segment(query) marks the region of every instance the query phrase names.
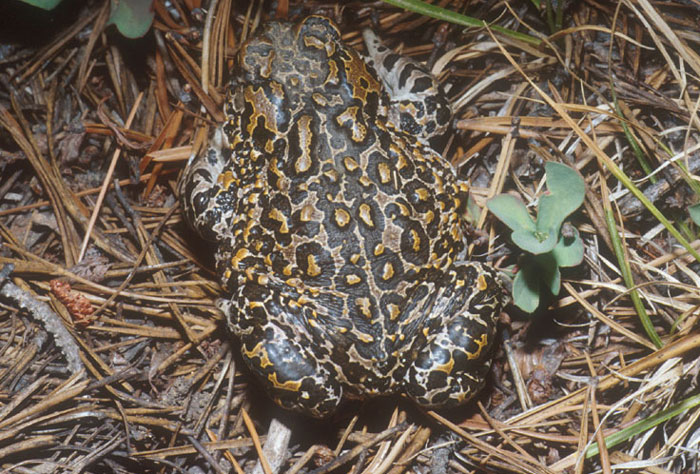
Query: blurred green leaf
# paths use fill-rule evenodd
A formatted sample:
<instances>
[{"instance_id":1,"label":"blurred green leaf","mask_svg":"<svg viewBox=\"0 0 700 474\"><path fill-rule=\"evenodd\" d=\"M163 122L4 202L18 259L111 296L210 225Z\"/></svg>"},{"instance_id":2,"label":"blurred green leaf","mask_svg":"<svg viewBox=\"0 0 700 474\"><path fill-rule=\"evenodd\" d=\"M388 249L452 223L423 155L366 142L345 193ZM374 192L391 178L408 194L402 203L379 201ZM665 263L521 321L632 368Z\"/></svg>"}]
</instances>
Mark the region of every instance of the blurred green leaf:
<instances>
[{"instance_id":1,"label":"blurred green leaf","mask_svg":"<svg viewBox=\"0 0 700 474\"><path fill-rule=\"evenodd\" d=\"M466 214L466 218L468 223L475 226L478 221L481 212L481 208L477 204L473 198L471 194L469 194L467 199Z\"/></svg>"},{"instance_id":2,"label":"blurred green leaf","mask_svg":"<svg viewBox=\"0 0 700 474\"><path fill-rule=\"evenodd\" d=\"M137 38L141 37L147 33L154 19L154 13L151 0L120 0L111 2L111 9L109 23L114 24L122 35L129 38Z\"/></svg>"},{"instance_id":3,"label":"blurred green leaf","mask_svg":"<svg viewBox=\"0 0 700 474\"><path fill-rule=\"evenodd\" d=\"M700 226L700 203L692 205L688 208L689 214L692 220L696 225Z\"/></svg>"},{"instance_id":4,"label":"blurred green leaf","mask_svg":"<svg viewBox=\"0 0 700 474\"><path fill-rule=\"evenodd\" d=\"M36 7L46 10L50 10L54 8L59 4L61 0L20 0L23 2Z\"/></svg>"}]
</instances>

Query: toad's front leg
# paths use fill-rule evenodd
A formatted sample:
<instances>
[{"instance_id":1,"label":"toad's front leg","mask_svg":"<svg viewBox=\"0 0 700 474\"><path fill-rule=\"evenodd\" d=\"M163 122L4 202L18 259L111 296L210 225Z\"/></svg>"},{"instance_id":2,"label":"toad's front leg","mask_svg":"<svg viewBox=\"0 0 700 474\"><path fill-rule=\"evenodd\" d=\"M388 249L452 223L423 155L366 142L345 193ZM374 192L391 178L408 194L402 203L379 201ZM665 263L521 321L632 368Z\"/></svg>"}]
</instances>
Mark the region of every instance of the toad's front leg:
<instances>
[{"instance_id":1,"label":"toad's front leg","mask_svg":"<svg viewBox=\"0 0 700 474\"><path fill-rule=\"evenodd\" d=\"M221 179L225 178L224 171L226 164L231 162L230 158L231 152L225 134L220 126L215 131L207 149L202 153L192 158L187 165L179 182L179 195L182 209L186 219L203 238L210 241L218 241L221 235L226 235L228 230L224 228L226 220L224 214L234 212L231 207L235 197L236 190L232 185L233 180Z\"/></svg>"}]
</instances>

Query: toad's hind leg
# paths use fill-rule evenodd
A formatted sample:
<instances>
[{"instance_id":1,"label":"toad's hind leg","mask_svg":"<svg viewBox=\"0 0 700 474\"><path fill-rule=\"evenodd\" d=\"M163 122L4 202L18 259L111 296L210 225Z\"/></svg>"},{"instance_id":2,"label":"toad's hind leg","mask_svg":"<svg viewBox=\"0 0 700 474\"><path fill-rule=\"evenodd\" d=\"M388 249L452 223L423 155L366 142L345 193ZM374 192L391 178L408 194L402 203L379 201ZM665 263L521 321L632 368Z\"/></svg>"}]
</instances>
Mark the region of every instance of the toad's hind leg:
<instances>
[{"instance_id":1,"label":"toad's hind leg","mask_svg":"<svg viewBox=\"0 0 700 474\"><path fill-rule=\"evenodd\" d=\"M430 144L433 149L439 150L443 147L452 117L451 106L440 85L425 66L407 57L398 54L386 47L370 29L364 29L363 36L368 52L366 61L374 67L382 81L388 90L391 101L390 119L400 129L417 137L420 141Z\"/></svg>"},{"instance_id":2,"label":"toad's hind leg","mask_svg":"<svg viewBox=\"0 0 700 474\"><path fill-rule=\"evenodd\" d=\"M478 263L471 262L454 264L446 273L448 283L437 292L433 305L434 313L429 315L424 327L426 335L421 347L416 348L417 355L407 372L404 380L406 393L418 403L427 407L445 408L456 406L467 401L482 388L491 363L491 354L496 332L496 321L504 301L502 284L495 270Z\"/></svg>"},{"instance_id":3,"label":"toad's hind leg","mask_svg":"<svg viewBox=\"0 0 700 474\"><path fill-rule=\"evenodd\" d=\"M277 404L287 409L301 412L320 418L333 412L341 401L343 392L337 373L332 364L324 363L324 355L319 352L308 331L302 323L306 310L312 310L298 305L297 299L256 283L247 282L242 284L232 300L220 300L218 304L226 316L230 328L240 339L242 356L247 364Z\"/></svg>"}]
</instances>

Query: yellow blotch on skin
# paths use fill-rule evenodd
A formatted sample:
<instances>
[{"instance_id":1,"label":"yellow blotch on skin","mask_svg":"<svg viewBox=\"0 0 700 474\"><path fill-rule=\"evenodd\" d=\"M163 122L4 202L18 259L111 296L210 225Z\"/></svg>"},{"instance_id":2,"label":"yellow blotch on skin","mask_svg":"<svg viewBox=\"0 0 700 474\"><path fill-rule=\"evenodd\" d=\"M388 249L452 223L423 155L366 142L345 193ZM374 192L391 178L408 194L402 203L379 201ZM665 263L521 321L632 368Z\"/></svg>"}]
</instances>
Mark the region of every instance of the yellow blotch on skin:
<instances>
[{"instance_id":1,"label":"yellow blotch on skin","mask_svg":"<svg viewBox=\"0 0 700 474\"><path fill-rule=\"evenodd\" d=\"M371 213L371 209L369 205L364 203L359 206L359 216L362 221L369 227L374 227L374 223L372 219Z\"/></svg>"},{"instance_id":2,"label":"yellow blotch on skin","mask_svg":"<svg viewBox=\"0 0 700 474\"><path fill-rule=\"evenodd\" d=\"M232 258L231 261L231 265L234 269L238 269L241 261L245 258L250 255L247 249L245 248L240 248Z\"/></svg>"},{"instance_id":3,"label":"yellow blotch on skin","mask_svg":"<svg viewBox=\"0 0 700 474\"><path fill-rule=\"evenodd\" d=\"M452 371L454 367L455 361L450 355L450 359L447 363L438 365L434 367L434 371L435 370L441 371L449 375Z\"/></svg>"},{"instance_id":4,"label":"yellow blotch on skin","mask_svg":"<svg viewBox=\"0 0 700 474\"><path fill-rule=\"evenodd\" d=\"M478 349L474 352L467 352L467 358L470 360L478 360L480 357L483 350L488 344L488 334L483 334L479 339L475 339L474 342L478 345Z\"/></svg>"},{"instance_id":5,"label":"yellow blotch on skin","mask_svg":"<svg viewBox=\"0 0 700 474\"><path fill-rule=\"evenodd\" d=\"M268 213L268 217L281 223L280 227L279 232L285 234L289 232L289 228L288 227L286 217L278 209L274 208Z\"/></svg>"},{"instance_id":6,"label":"yellow blotch on skin","mask_svg":"<svg viewBox=\"0 0 700 474\"><path fill-rule=\"evenodd\" d=\"M378 169L380 181L383 184L388 184L391 179L391 172L389 166L385 163L379 163L378 165Z\"/></svg>"},{"instance_id":7,"label":"yellow blotch on skin","mask_svg":"<svg viewBox=\"0 0 700 474\"><path fill-rule=\"evenodd\" d=\"M331 170L328 170L323 173L329 180L332 183L338 182L339 178L339 174L337 170L333 169L329 169ZM329 194L327 194L327 196L331 196L330 201L334 201L335 200L333 195Z\"/></svg>"},{"instance_id":8,"label":"yellow blotch on skin","mask_svg":"<svg viewBox=\"0 0 700 474\"><path fill-rule=\"evenodd\" d=\"M368 319L372 317L372 314L370 308L370 300L367 298L357 298L356 301L357 306L359 307L360 311L364 316L368 318Z\"/></svg>"},{"instance_id":9,"label":"yellow blotch on skin","mask_svg":"<svg viewBox=\"0 0 700 474\"><path fill-rule=\"evenodd\" d=\"M359 168L359 164L357 162L354 158L350 156L346 156L344 159L344 165L347 171L351 172Z\"/></svg>"},{"instance_id":10,"label":"yellow blotch on skin","mask_svg":"<svg viewBox=\"0 0 700 474\"><path fill-rule=\"evenodd\" d=\"M258 364L259 367L264 369L265 368L273 365L262 342L259 342L251 351L247 351L244 345L243 350L244 355L250 359L257 357L261 358Z\"/></svg>"},{"instance_id":11,"label":"yellow blotch on skin","mask_svg":"<svg viewBox=\"0 0 700 474\"><path fill-rule=\"evenodd\" d=\"M321 50L325 49L325 45L323 41L316 37L311 35L305 35L303 38L304 44L305 46L310 47L312 47Z\"/></svg>"},{"instance_id":12,"label":"yellow blotch on skin","mask_svg":"<svg viewBox=\"0 0 700 474\"><path fill-rule=\"evenodd\" d=\"M351 274L346 276L346 281L349 285L353 285L357 284L361 282L361 278L358 276L354 274Z\"/></svg>"},{"instance_id":13,"label":"yellow blotch on skin","mask_svg":"<svg viewBox=\"0 0 700 474\"><path fill-rule=\"evenodd\" d=\"M307 115L300 116L298 123L298 140L301 151L300 155L295 162L295 169L296 173L302 173L308 171L312 165L311 148L312 137L313 133L310 126L311 122L311 117Z\"/></svg>"},{"instance_id":14,"label":"yellow blotch on skin","mask_svg":"<svg viewBox=\"0 0 700 474\"><path fill-rule=\"evenodd\" d=\"M296 392L300 391L301 385L301 381L296 381L290 380L282 383L278 381L277 375L274 371L273 373L268 375L268 380L272 383L275 388Z\"/></svg>"},{"instance_id":15,"label":"yellow blotch on skin","mask_svg":"<svg viewBox=\"0 0 700 474\"><path fill-rule=\"evenodd\" d=\"M366 128L363 124L359 122L357 117L359 112L358 106L350 106L341 113L337 115L336 120L337 124L342 127L346 127L348 124L352 134L352 140L358 142L364 140L366 133Z\"/></svg>"},{"instance_id":16,"label":"yellow blotch on skin","mask_svg":"<svg viewBox=\"0 0 700 474\"><path fill-rule=\"evenodd\" d=\"M349 213L345 209L339 208L334 210L334 218L337 225L342 228L346 227L350 223L351 217Z\"/></svg>"},{"instance_id":17,"label":"yellow blotch on skin","mask_svg":"<svg viewBox=\"0 0 700 474\"><path fill-rule=\"evenodd\" d=\"M321 269L316 262L316 258L312 255L308 255L307 260L308 267L307 270L306 274L312 277L315 277L321 274Z\"/></svg>"},{"instance_id":18,"label":"yellow blotch on skin","mask_svg":"<svg viewBox=\"0 0 700 474\"><path fill-rule=\"evenodd\" d=\"M483 274L478 276L476 281L477 285L477 289L480 291L484 291L488 288L488 284Z\"/></svg>"},{"instance_id":19,"label":"yellow blotch on skin","mask_svg":"<svg viewBox=\"0 0 700 474\"><path fill-rule=\"evenodd\" d=\"M312 95L312 99L318 104L322 106L327 106L328 101L327 101L326 97L319 93L313 93Z\"/></svg>"},{"instance_id":20,"label":"yellow blotch on skin","mask_svg":"<svg viewBox=\"0 0 700 474\"><path fill-rule=\"evenodd\" d=\"M339 80L337 63L334 61L330 61L328 62L329 72L324 84L338 84L338 78Z\"/></svg>"},{"instance_id":21,"label":"yellow blotch on skin","mask_svg":"<svg viewBox=\"0 0 700 474\"><path fill-rule=\"evenodd\" d=\"M460 404L467 401L467 400L471 398L473 394L470 389L466 391L457 393L457 403Z\"/></svg>"},{"instance_id":22,"label":"yellow blotch on skin","mask_svg":"<svg viewBox=\"0 0 700 474\"><path fill-rule=\"evenodd\" d=\"M381 86L375 77L368 72L365 62L359 58L356 52L348 49L347 52L350 58L342 62L346 73L347 83L353 87L352 95L363 103L367 102L368 93L381 91Z\"/></svg>"},{"instance_id":23,"label":"yellow blotch on skin","mask_svg":"<svg viewBox=\"0 0 700 474\"><path fill-rule=\"evenodd\" d=\"M219 175L217 181L224 190L228 190L232 183L234 183L236 180L231 171L229 170L224 173L220 174Z\"/></svg>"},{"instance_id":24,"label":"yellow blotch on skin","mask_svg":"<svg viewBox=\"0 0 700 474\"><path fill-rule=\"evenodd\" d=\"M411 229L410 233L413 242L413 246L412 246L414 251L417 252L420 250L421 241L420 237L418 233L415 229Z\"/></svg>"},{"instance_id":25,"label":"yellow blotch on skin","mask_svg":"<svg viewBox=\"0 0 700 474\"><path fill-rule=\"evenodd\" d=\"M300 220L303 222L308 222L312 220L313 215L314 211L314 207L308 204L305 204L301 210L300 215Z\"/></svg>"},{"instance_id":26,"label":"yellow blotch on skin","mask_svg":"<svg viewBox=\"0 0 700 474\"><path fill-rule=\"evenodd\" d=\"M383 269L382 279L386 281L387 280L391 279L394 275L394 269L393 265L389 262L386 262Z\"/></svg>"},{"instance_id":27,"label":"yellow blotch on skin","mask_svg":"<svg viewBox=\"0 0 700 474\"><path fill-rule=\"evenodd\" d=\"M391 319L393 321L397 319L400 314L400 309L398 305L392 303L388 305L388 306L390 317L390 321Z\"/></svg>"},{"instance_id":28,"label":"yellow blotch on skin","mask_svg":"<svg viewBox=\"0 0 700 474\"><path fill-rule=\"evenodd\" d=\"M424 188L417 188L415 192L420 200L422 201L426 200L429 196L430 195L428 189Z\"/></svg>"}]
</instances>

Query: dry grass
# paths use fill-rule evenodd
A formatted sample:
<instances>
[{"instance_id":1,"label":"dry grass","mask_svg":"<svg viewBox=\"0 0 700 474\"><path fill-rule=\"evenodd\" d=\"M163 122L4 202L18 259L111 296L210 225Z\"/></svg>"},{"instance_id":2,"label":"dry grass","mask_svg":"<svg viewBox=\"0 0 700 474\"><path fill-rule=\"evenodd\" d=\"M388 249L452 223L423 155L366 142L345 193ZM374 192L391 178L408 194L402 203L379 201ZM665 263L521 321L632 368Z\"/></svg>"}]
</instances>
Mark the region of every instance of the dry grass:
<instances>
[{"instance_id":1,"label":"dry grass","mask_svg":"<svg viewBox=\"0 0 700 474\"><path fill-rule=\"evenodd\" d=\"M573 2L564 13L564 27L553 35L531 2L450 2L448 7L542 39L540 47L484 29L463 29L377 3L277 2L277 12L266 11L268 4L219 0L210 17L197 0L177 0L168 8L158 0L153 31L145 40L127 41L107 26L107 3L60 15L50 24L35 10L3 26L0 79L0 467L7 472L251 472L259 458L267 472L281 461L284 472L454 472L573 473L608 472L699 473L700 424L698 307L700 303L697 227L688 219L688 207L697 202L700 137L700 3L696 1ZM347 41L359 47L359 30L371 24L392 47L430 62L458 108L455 136L446 155L471 182L474 201L483 208L486 198L501 192L515 193L530 204L542 193L543 162L558 161L576 167L588 183L585 205L572 219L587 245L584 264L565 272L562 292L534 317L510 307L501 327L502 341L486 389L474 403L448 413L422 412L405 400L393 398L346 404L334 418L321 422L279 412L250 380L213 304L219 294L209 250L183 224L173 193L186 157L202 149L221 112L226 73L241 42L267 17L322 13L337 19ZM504 269L517 263L519 254L503 226L483 211L474 222L487 237L472 252ZM657 350L644 331L631 295L636 292L664 346ZM634 288L623 279L610 228L621 237ZM270 451L273 438L282 438L278 454ZM632 195L641 192L648 198L646 206Z\"/></svg>"}]
</instances>

